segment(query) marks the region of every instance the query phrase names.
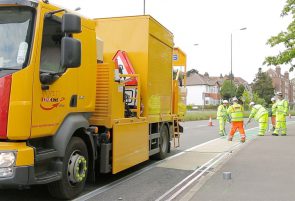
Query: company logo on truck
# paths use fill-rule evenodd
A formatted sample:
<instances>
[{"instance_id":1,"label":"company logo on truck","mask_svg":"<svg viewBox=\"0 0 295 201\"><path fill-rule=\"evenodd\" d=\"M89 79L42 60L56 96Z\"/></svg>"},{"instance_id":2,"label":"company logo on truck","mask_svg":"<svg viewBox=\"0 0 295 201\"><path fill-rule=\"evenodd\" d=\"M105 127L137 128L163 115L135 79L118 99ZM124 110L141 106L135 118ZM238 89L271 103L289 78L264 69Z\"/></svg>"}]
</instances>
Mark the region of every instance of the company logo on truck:
<instances>
[{"instance_id":1,"label":"company logo on truck","mask_svg":"<svg viewBox=\"0 0 295 201\"><path fill-rule=\"evenodd\" d=\"M47 97L42 97L40 107L42 108L40 109L47 110L53 110L53 109L58 107L62 107L65 106L61 103L66 99L63 97L59 98Z\"/></svg>"}]
</instances>

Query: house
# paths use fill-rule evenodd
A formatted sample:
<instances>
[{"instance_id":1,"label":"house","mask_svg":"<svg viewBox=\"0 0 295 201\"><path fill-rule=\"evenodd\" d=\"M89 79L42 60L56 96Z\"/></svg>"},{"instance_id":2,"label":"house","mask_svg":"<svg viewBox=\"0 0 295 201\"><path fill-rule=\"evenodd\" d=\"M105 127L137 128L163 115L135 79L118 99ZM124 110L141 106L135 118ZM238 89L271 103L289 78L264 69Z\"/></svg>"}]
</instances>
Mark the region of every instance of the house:
<instances>
[{"instance_id":1,"label":"house","mask_svg":"<svg viewBox=\"0 0 295 201\"><path fill-rule=\"evenodd\" d=\"M216 105L220 103L220 98L219 87L217 83L209 78L209 74L207 72L203 75L202 75L198 73L193 73L188 77L187 78L187 104L190 105L196 105L200 106L209 105Z\"/></svg>"},{"instance_id":2,"label":"house","mask_svg":"<svg viewBox=\"0 0 295 201\"><path fill-rule=\"evenodd\" d=\"M273 87L275 88L275 92L282 92L285 99L289 101L290 103L294 103L295 97L295 87L294 78L292 82L289 77L289 72L285 71L283 75L281 74L281 70L280 66L276 66L275 70L271 68L269 68L266 72L271 78L272 79Z\"/></svg>"},{"instance_id":3,"label":"house","mask_svg":"<svg viewBox=\"0 0 295 201\"><path fill-rule=\"evenodd\" d=\"M220 75L219 77L210 77L208 73L206 73L203 75L199 73L197 71L193 73L192 72L188 78L187 76L187 104L190 105L204 106L207 105L216 105L220 104L221 100L220 89L222 85L225 80L229 80L230 78L228 75L224 76ZM243 79L239 77L234 77L233 81L237 86L241 84L245 86L246 89L249 89L249 86L247 82Z\"/></svg>"}]
</instances>

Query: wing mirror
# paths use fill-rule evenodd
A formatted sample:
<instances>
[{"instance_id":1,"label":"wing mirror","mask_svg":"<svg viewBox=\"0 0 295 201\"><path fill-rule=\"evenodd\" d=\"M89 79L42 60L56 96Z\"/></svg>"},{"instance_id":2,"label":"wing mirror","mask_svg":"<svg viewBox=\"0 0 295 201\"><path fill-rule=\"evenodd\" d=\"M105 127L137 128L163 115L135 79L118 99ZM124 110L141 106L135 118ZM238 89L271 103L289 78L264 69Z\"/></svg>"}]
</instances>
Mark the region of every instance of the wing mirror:
<instances>
[{"instance_id":1,"label":"wing mirror","mask_svg":"<svg viewBox=\"0 0 295 201\"><path fill-rule=\"evenodd\" d=\"M81 43L79 40L72 38L68 37L64 37L63 39L62 37L61 48L61 66L67 68L76 68L80 66L81 64Z\"/></svg>"},{"instance_id":2,"label":"wing mirror","mask_svg":"<svg viewBox=\"0 0 295 201\"><path fill-rule=\"evenodd\" d=\"M62 32L68 34L77 33L81 33L81 18L75 14L65 13L62 18Z\"/></svg>"}]
</instances>

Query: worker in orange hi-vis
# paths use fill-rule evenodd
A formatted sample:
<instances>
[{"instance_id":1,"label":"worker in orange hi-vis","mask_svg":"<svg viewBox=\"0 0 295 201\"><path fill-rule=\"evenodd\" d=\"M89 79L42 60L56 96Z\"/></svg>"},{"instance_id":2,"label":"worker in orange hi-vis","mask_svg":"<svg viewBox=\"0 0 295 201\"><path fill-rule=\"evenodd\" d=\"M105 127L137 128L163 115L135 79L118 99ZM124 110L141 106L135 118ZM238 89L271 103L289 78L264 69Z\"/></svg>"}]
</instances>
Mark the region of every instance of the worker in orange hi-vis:
<instances>
[{"instance_id":1,"label":"worker in orange hi-vis","mask_svg":"<svg viewBox=\"0 0 295 201\"><path fill-rule=\"evenodd\" d=\"M273 97L272 99L271 97L272 105L271 114L272 114L271 116L271 120L273 128L272 127L273 132L275 130L276 120L276 114L277 106L277 102L275 97Z\"/></svg>"},{"instance_id":2,"label":"worker in orange hi-vis","mask_svg":"<svg viewBox=\"0 0 295 201\"><path fill-rule=\"evenodd\" d=\"M243 116L244 109L242 105L238 104L238 100L235 96L232 100L233 101L233 105L232 105L228 108L227 113L230 115L232 124L228 139L230 141L232 141L234 135L237 129L238 129L241 136L241 142L245 142L246 138L244 128Z\"/></svg>"}]
</instances>

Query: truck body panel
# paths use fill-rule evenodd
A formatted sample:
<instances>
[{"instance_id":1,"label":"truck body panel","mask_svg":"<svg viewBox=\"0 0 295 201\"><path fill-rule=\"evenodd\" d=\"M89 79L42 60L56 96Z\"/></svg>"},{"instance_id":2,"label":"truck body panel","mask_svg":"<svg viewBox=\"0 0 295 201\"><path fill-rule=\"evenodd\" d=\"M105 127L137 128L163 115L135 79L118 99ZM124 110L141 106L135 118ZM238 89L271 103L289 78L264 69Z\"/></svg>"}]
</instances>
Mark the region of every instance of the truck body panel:
<instances>
[{"instance_id":1,"label":"truck body panel","mask_svg":"<svg viewBox=\"0 0 295 201\"><path fill-rule=\"evenodd\" d=\"M140 75L141 85L141 97L144 108L142 116L147 117L150 123L165 120L163 119L171 120L171 115L172 111L171 107L172 103L172 72L171 68L172 64L173 36L170 32L150 16L137 16L133 17L125 17L97 19L96 31L97 35L105 42L104 47L104 62L109 63L113 63L112 59L118 50L122 50L126 51L135 70L135 73Z\"/></svg>"},{"instance_id":2,"label":"truck body panel","mask_svg":"<svg viewBox=\"0 0 295 201\"><path fill-rule=\"evenodd\" d=\"M148 138L149 134L149 127L147 121L138 121L136 122L122 123L118 123L114 125L113 140L113 152L112 173L114 174L121 171L140 163L145 161L149 159L149 142Z\"/></svg>"},{"instance_id":3,"label":"truck body panel","mask_svg":"<svg viewBox=\"0 0 295 201\"><path fill-rule=\"evenodd\" d=\"M89 120L91 125L98 125L105 126L108 128L112 128L114 123L114 119L119 119L124 118L124 108L123 95L122 86L118 83L114 81L114 62L110 63L97 64L96 85L96 94L95 111L92 115Z\"/></svg>"}]
</instances>

